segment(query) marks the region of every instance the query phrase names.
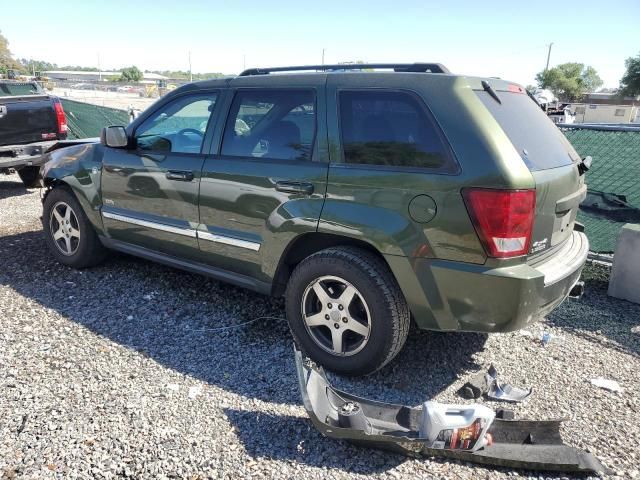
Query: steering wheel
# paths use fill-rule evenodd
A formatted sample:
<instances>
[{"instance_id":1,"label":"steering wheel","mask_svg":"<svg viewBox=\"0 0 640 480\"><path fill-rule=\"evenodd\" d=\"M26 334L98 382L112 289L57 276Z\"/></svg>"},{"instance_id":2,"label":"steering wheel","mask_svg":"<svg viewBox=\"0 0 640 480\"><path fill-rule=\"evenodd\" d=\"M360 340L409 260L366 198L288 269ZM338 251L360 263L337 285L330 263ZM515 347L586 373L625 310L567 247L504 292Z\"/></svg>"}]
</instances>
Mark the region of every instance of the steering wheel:
<instances>
[{"instance_id":1,"label":"steering wheel","mask_svg":"<svg viewBox=\"0 0 640 480\"><path fill-rule=\"evenodd\" d=\"M194 128L185 128L179 131L178 130L177 135L181 136L185 136L190 133L196 134L202 137L204 137L204 133L201 131Z\"/></svg>"}]
</instances>

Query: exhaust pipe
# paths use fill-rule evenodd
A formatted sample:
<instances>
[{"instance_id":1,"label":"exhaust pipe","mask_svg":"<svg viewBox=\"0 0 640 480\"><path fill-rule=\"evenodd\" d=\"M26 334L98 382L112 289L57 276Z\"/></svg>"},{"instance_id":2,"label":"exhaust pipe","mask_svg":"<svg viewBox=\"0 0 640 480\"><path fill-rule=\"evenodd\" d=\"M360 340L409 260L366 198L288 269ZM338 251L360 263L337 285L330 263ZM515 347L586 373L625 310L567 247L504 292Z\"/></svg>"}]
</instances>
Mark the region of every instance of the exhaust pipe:
<instances>
[{"instance_id":1,"label":"exhaust pipe","mask_svg":"<svg viewBox=\"0 0 640 480\"><path fill-rule=\"evenodd\" d=\"M569 293L568 297L575 299L579 299L583 296L584 292L584 281L578 281L571 289Z\"/></svg>"}]
</instances>

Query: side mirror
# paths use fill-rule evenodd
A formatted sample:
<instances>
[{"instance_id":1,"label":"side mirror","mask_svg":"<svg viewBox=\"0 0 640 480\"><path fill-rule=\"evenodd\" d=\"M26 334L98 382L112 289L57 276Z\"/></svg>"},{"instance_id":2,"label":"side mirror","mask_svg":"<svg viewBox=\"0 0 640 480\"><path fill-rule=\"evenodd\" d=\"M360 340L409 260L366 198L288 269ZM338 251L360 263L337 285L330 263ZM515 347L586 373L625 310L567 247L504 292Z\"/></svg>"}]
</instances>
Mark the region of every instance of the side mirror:
<instances>
[{"instance_id":1,"label":"side mirror","mask_svg":"<svg viewBox=\"0 0 640 480\"><path fill-rule=\"evenodd\" d=\"M121 126L107 126L109 127L104 127L101 133L100 140L103 145L114 148L122 148L128 146L128 139L125 128Z\"/></svg>"}]
</instances>

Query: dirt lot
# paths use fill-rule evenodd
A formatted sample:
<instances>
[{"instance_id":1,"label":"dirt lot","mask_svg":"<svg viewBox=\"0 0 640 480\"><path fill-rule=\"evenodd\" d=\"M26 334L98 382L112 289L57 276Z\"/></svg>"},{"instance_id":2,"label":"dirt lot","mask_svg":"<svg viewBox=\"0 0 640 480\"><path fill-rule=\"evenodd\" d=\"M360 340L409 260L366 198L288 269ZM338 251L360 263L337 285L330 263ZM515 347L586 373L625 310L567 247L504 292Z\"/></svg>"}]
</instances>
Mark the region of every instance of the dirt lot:
<instances>
[{"instance_id":1,"label":"dirt lot","mask_svg":"<svg viewBox=\"0 0 640 480\"><path fill-rule=\"evenodd\" d=\"M38 190L25 190L14 175L0 178L0 478L117 478L365 478L504 478L516 475L542 479L539 473L493 469L437 459L415 460L383 452L363 449L322 437L310 424L301 405L294 372L292 349L281 302L200 277L121 255L112 255L102 267L76 272L54 262L45 250L39 219L41 208ZM568 301L548 319L522 332L501 335L412 333L403 352L390 366L370 377L353 381L332 377L335 384L367 397L416 405L429 398L464 403L454 392L471 374L494 363L504 380L533 387L533 395L525 404L515 407L518 417L567 419L562 430L565 442L591 451L620 478L637 478L640 461L640 367L640 306L606 297L607 269L591 265L586 271L587 293L581 301ZM625 390L616 394L593 386L588 380L600 376L617 380ZM214 330L261 316L272 317L237 329ZM543 332L551 332L552 340L546 347L540 341ZM496 409L504 404L485 402Z\"/></svg>"}]
</instances>

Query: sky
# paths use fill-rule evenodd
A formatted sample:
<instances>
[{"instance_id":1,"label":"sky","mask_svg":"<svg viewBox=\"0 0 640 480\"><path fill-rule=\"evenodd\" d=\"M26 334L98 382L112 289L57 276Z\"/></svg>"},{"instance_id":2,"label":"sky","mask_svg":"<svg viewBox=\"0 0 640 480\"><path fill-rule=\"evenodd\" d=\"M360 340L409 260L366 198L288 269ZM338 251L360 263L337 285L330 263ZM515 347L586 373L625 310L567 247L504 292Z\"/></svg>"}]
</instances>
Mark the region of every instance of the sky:
<instances>
[{"instance_id":1,"label":"sky","mask_svg":"<svg viewBox=\"0 0 640 480\"><path fill-rule=\"evenodd\" d=\"M323 48L325 63L352 61L379 62L441 62L454 73L505 78L525 85L534 83L535 74L545 68L548 46L552 42L550 66L566 62L578 62L593 66L604 80L604 87L617 87L624 72L624 59L640 53L640 0L581 1L565 0L527 2L517 1L457 1L399 0L395 1L323 0L314 2L307 0L246 0L231 2L187 0L123 1L65 0L61 2L0 0L0 31L9 41L14 56L48 61L60 65L94 66L106 70L135 65L144 70L188 70L190 51L193 72L238 73L245 67L321 64Z\"/></svg>"}]
</instances>

